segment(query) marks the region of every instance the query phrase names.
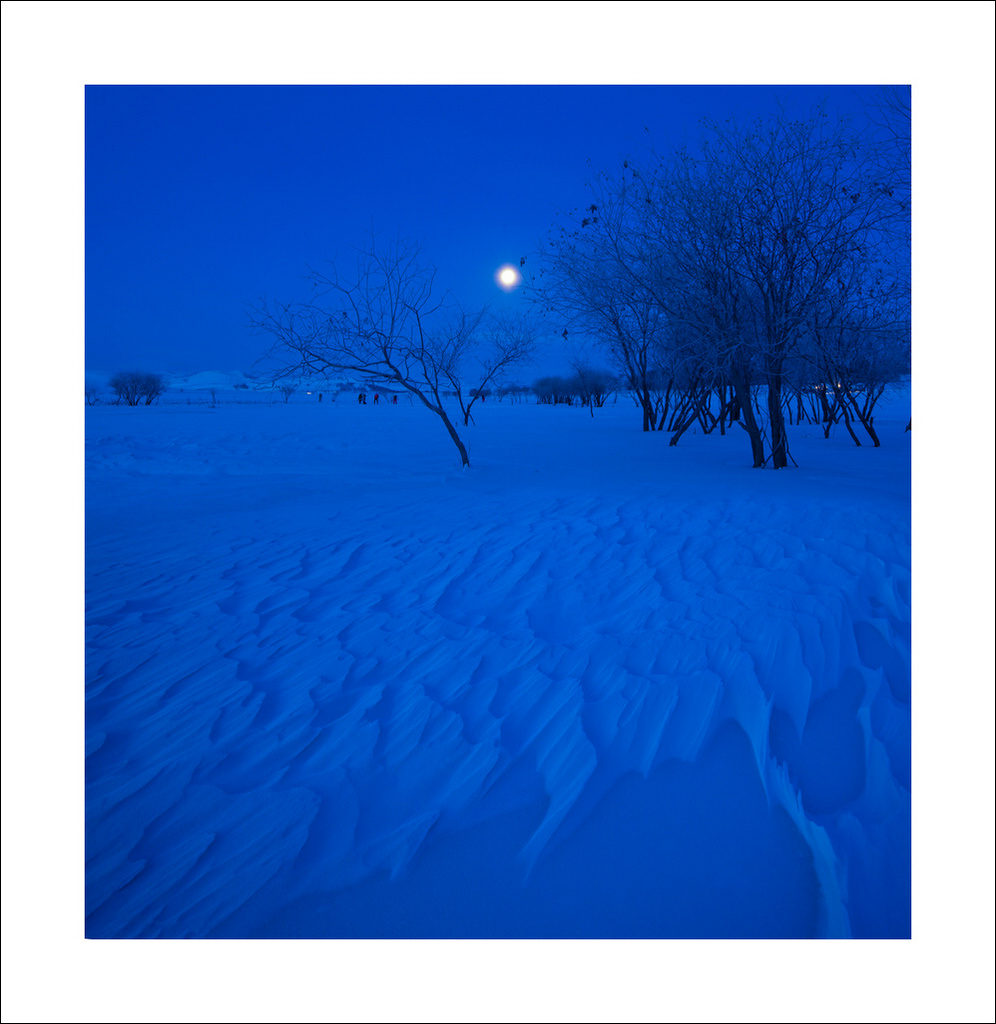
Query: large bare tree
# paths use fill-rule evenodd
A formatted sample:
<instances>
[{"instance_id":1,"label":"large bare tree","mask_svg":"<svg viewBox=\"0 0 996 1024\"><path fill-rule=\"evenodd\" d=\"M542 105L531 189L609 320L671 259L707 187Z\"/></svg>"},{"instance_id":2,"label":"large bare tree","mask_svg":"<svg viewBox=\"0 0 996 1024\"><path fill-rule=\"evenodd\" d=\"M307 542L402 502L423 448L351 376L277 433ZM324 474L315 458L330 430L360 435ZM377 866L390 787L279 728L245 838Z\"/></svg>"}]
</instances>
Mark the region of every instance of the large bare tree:
<instances>
[{"instance_id":1,"label":"large bare tree","mask_svg":"<svg viewBox=\"0 0 996 1024\"><path fill-rule=\"evenodd\" d=\"M644 429L653 429L663 409L654 391L677 399L668 423L673 442L697 419L705 429L734 415L749 436L754 467L785 467L791 460L784 408L802 352L832 341L839 350L841 336L884 344L903 336L898 310L908 292L908 234L901 229L908 216L908 165L876 134L819 111L801 120L783 115L741 126L732 120L705 125L701 142L670 157L625 162L618 176L595 176L590 206L562 222L544 249L538 289L540 299L574 328L606 345L644 410ZM708 409L714 395L720 397L718 418Z\"/></svg>"},{"instance_id":2,"label":"large bare tree","mask_svg":"<svg viewBox=\"0 0 996 1024\"><path fill-rule=\"evenodd\" d=\"M745 414L753 407L748 394L754 382L765 385L765 416L770 452L765 456L761 423L742 422L750 435L755 466L770 462L776 468L787 466L790 456L783 410L786 376L791 361L805 341L815 342L814 320L832 314L843 324L862 323L882 337L886 323L869 324L869 312L887 308L868 302L872 290L901 291L902 263L896 252L894 188L873 146L847 123L820 113L802 121L780 117L743 127L731 122L712 125L697 152L685 152L648 182L646 239L657 241L667 273L660 285L662 301L673 320L687 326L698 350L704 341L734 386Z\"/></svg>"}]
</instances>

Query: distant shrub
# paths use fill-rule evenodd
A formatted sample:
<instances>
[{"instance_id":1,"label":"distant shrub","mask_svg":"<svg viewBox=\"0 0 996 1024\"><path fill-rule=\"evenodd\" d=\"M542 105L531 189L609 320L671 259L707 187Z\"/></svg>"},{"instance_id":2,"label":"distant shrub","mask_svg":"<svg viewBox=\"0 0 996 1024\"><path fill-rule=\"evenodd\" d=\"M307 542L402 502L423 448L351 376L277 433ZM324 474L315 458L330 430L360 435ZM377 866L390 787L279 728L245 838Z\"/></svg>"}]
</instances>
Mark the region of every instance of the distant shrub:
<instances>
[{"instance_id":1,"label":"distant shrub","mask_svg":"<svg viewBox=\"0 0 996 1024\"><path fill-rule=\"evenodd\" d=\"M128 406L136 406L140 404L150 405L166 391L168 385L165 377L159 374L130 371L117 373L110 379L109 384L116 395L119 403L123 400Z\"/></svg>"},{"instance_id":2,"label":"distant shrub","mask_svg":"<svg viewBox=\"0 0 996 1024\"><path fill-rule=\"evenodd\" d=\"M543 377L534 382L532 389L536 396L539 404L548 404L555 405L559 404L572 405L578 398L578 383L576 378L566 378L558 376Z\"/></svg>"}]
</instances>

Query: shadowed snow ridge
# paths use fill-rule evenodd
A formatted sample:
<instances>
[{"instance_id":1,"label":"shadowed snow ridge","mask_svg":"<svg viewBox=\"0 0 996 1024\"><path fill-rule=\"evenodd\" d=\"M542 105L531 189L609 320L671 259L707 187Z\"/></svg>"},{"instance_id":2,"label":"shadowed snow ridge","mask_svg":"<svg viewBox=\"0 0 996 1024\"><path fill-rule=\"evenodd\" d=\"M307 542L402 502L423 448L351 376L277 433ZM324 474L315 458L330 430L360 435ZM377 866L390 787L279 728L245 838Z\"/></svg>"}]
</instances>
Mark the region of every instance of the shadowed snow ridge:
<instances>
[{"instance_id":1,"label":"shadowed snow ridge","mask_svg":"<svg viewBox=\"0 0 996 1024\"><path fill-rule=\"evenodd\" d=\"M809 463L831 451L835 483L825 492L817 471L735 473L741 438L691 438L687 451L640 434L632 409L608 409L592 422L549 415L567 410L489 407L479 418L470 473L455 473L432 419L418 410L335 408L220 409L213 417L100 409L91 419L88 494L87 933L115 937L408 935L897 936L909 933L910 620L908 507L902 494L903 455L813 443ZM839 482L851 466L858 477L874 458L897 460L898 496ZM522 456L532 429L543 447L532 462Z\"/></svg>"}]
</instances>

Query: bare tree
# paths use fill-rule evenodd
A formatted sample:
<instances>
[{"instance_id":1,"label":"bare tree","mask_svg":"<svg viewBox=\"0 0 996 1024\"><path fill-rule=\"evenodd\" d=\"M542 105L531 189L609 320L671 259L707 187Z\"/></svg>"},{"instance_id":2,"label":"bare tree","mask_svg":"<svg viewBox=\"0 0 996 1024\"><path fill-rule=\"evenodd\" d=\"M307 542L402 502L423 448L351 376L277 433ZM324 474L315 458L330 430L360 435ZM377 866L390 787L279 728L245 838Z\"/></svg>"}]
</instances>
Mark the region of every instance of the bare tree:
<instances>
[{"instance_id":1,"label":"bare tree","mask_svg":"<svg viewBox=\"0 0 996 1024\"><path fill-rule=\"evenodd\" d=\"M593 366L583 355L579 354L572 361L573 377L572 390L576 392L582 405L588 407L591 416L594 417L594 408L602 408L607 397L616 388L616 381L613 375L607 370Z\"/></svg>"},{"instance_id":2,"label":"bare tree","mask_svg":"<svg viewBox=\"0 0 996 1024\"><path fill-rule=\"evenodd\" d=\"M869 296L889 293L896 307L905 293L908 307L909 131L908 90L883 93L878 127L862 131L819 110L804 120L780 116L743 126L732 120L707 125L700 146L683 149L667 160L624 161L620 174L594 178L591 204L563 221L545 246L534 293L545 306L561 315L571 328L607 346L643 411L645 430L668 427L672 445L697 420L705 431L737 421L749 436L754 466L785 467L791 458L785 419L786 400L801 394L795 380L804 348L842 334L894 341L902 336L901 318Z\"/></svg>"},{"instance_id":3,"label":"bare tree","mask_svg":"<svg viewBox=\"0 0 996 1024\"><path fill-rule=\"evenodd\" d=\"M168 381L163 375L147 373L143 375L142 394L145 399L145 404L150 405L165 393L168 387Z\"/></svg>"},{"instance_id":4,"label":"bare tree","mask_svg":"<svg viewBox=\"0 0 996 1024\"><path fill-rule=\"evenodd\" d=\"M809 324L811 344L807 353L823 396L825 435L829 436L830 426L841 419L856 446L861 443L852 425L852 420L859 422L876 448L881 444L874 426L875 406L889 384L898 380L909 371L909 319L905 283L881 276L878 281L867 284L857 296L842 290L841 295L829 295L826 302L814 312Z\"/></svg>"},{"instance_id":5,"label":"bare tree","mask_svg":"<svg viewBox=\"0 0 996 1024\"><path fill-rule=\"evenodd\" d=\"M758 355L749 336L749 303L735 262L731 257L730 215L726 206L736 198L708 175L694 156L682 151L671 162L631 173L643 192L634 245L645 253L641 260L643 283L666 313L667 343L656 350L654 378L658 392L660 427L671 429L673 445L694 421L703 386L730 391L729 412L749 436L754 467L765 465L765 436L752 399L760 373Z\"/></svg>"},{"instance_id":6,"label":"bare tree","mask_svg":"<svg viewBox=\"0 0 996 1024\"><path fill-rule=\"evenodd\" d=\"M648 263L660 254L642 244L640 203L644 195L636 170L626 161L618 177L599 173L590 184L591 203L584 209L565 216L552 231L540 254L540 267L531 287L535 299L543 308L562 317L570 333L602 347L642 409L644 432L656 429L658 414L654 393L659 352L667 322L658 292L651 287Z\"/></svg>"},{"instance_id":7,"label":"bare tree","mask_svg":"<svg viewBox=\"0 0 996 1024\"><path fill-rule=\"evenodd\" d=\"M895 260L887 228L895 213L891 200L891 187L874 152L850 126L819 113L807 120L775 119L741 128L732 122L712 126L698 152L686 152L647 179L645 242L661 251L659 279L649 281L673 322L685 325L689 352L710 353L718 372L732 383L751 441L754 465L786 466L790 457L784 414L784 389L791 360L811 331L814 315L829 308L828 296L834 296L834 308L845 312L863 299L873 279ZM751 389L764 384L766 426L770 436L770 454L764 455L764 424L752 415Z\"/></svg>"},{"instance_id":8,"label":"bare tree","mask_svg":"<svg viewBox=\"0 0 996 1024\"><path fill-rule=\"evenodd\" d=\"M165 377L159 374L131 371L117 373L109 380L109 385L116 395L118 400L118 405L123 399L127 405L134 406L141 404L150 405L167 391L168 383Z\"/></svg>"},{"instance_id":9,"label":"bare tree","mask_svg":"<svg viewBox=\"0 0 996 1024\"><path fill-rule=\"evenodd\" d=\"M462 465L469 466L469 455L444 404L445 391L463 392L459 384L471 353L479 351L483 313L468 314L434 295L436 270L423 259L420 245L399 240L383 246L372 239L370 245L357 253L355 262L346 273L343 262L333 261L328 272L311 272L313 297L303 304L270 306L263 302L250 316L255 327L275 339L268 356L278 364L273 379L345 377L372 388L401 388L439 418L459 453ZM523 347L504 357L500 345L495 360L478 364L485 381L524 354Z\"/></svg>"},{"instance_id":10,"label":"bare tree","mask_svg":"<svg viewBox=\"0 0 996 1024\"><path fill-rule=\"evenodd\" d=\"M139 405L139 388L140 374L131 372L120 372L113 375L109 381L109 385L116 396L118 405L123 401L130 406Z\"/></svg>"},{"instance_id":11,"label":"bare tree","mask_svg":"<svg viewBox=\"0 0 996 1024\"><path fill-rule=\"evenodd\" d=\"M532 386L532 391L536 395L538 404L561 405L572 406L579 397L577 388L578 384L576 377L548 376L536 380Z\"/></svg>"}]
</instances>

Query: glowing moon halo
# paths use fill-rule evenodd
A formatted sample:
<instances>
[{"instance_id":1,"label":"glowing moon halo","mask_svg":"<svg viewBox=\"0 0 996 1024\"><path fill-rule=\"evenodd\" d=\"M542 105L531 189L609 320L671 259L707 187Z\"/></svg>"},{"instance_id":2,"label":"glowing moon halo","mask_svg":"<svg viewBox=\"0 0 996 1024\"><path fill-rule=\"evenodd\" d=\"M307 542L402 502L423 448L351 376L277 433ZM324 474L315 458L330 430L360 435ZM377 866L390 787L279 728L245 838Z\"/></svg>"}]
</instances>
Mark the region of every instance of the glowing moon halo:
<instances>
[{"instance_id":1,"label":"glowing moon halo","mask_svg":"<svg viewBox=\"0 0 996 1024\"><path fill-rule=\"evenodd\" d=\"M510 264L506 264L499 268L495 275L495 279L498 286L507 292L510 292L520 284L522 279L518 269Z\"/></svg>"}]
</instances>

